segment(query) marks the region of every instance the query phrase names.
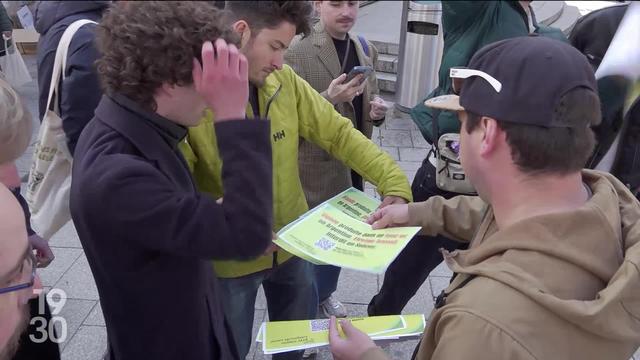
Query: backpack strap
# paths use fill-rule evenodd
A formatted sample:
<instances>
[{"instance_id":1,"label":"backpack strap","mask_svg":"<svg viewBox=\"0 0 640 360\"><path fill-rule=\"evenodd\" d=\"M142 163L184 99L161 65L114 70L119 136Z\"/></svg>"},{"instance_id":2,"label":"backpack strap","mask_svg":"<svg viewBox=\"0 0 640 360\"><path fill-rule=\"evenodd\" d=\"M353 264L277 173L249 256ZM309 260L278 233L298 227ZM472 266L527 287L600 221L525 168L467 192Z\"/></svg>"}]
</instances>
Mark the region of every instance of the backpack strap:
<instances>
[{"instance_id":1,"label":"backpack strap","mask_svg":"<svg viewBox=\"0 0 640 360\"><path fill-rule=\"evenodd\" d=\"M64 73L66 66L67 55L70 43L74 35L80 27L90 23L97 24L96 22L86 19L82 19L74 22L67 27L62 36L56 50L54 63L50 85L47 105L47 109L51 109L52 101L54 105L53 111L59 113L57 97L58 88L62 76L62 80L66 77Z\"/></svg>"},{"instance_id":2,"label":"backpack strap","mask_svg":"<svg viewBox=\"0 0 640 360\"><path fill-rule=\"evenodd\" d=\"M463 287L469 283L472 280L478 276L475 274L468 274L470 275L466 278L464 280L448 293L443 290L441 292L437 297L435 303L435 309L438 309L442 307L447 304L446 303L447 297L453 293L455 291ZM454 278L459 274L455 273ZM452 280L453 282L453 277Z\"/></svg>"},{"instance_id":3,"label":"backpack strap","mask_svg":"<svg viewBox=\"0 0 640 360\"><path fill-rule=\"evenodd\" d=\"M360 42L364 52L367 57L370 57L369 48L369 46L365 38L361 35L357 35L357 37L359 41Z\"/></svg>"}]
</instances>

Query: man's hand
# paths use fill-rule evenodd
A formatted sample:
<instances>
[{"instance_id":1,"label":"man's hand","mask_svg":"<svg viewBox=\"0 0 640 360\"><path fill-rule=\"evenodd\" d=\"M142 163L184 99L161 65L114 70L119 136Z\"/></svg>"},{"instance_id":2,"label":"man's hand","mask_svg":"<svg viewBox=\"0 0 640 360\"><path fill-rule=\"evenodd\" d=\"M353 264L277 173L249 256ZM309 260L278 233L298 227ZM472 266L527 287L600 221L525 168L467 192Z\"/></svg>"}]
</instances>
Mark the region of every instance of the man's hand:
<instances>
[{"instance_id":1,"label":"man's hand","mask_svg":"<svg viewBox=\"0 0 640 360\"><path fill-rule=\"evenodd\" d=\"M362 93L367 82L360 84L363 78L364 74L359 74L350 81L346 83L343 83L348 75L342 74L331 82L327 91L327 98L333 105L344 102L351 102L354 98Z\"/></svg>"},{"instance_id":2,"label":"man's hand","mask_svg":"<svg viewBox=\"0 0 640 360\"><path fill-rule=\"evenodd\" d=\"M215 44L215 55L212 43L208 41L202 45L202 66L197 59L193 59L193 69L192 73L195 89L204 99L206 103L215 113L215 121L236 120L245 118L245 110L249 95L248 78L248 65L246 57L240 53L235 45L226 43L224 39L216 39Z\"/></svg>"},{"instance_id":3,"label":"man's hand","mask_svg":"<svg viewBox=\"0 0 640 360\"><path fill-rule=\"evenodd\" d=\"M367 219L367 223L371 224L374 230L390 227L404 226L408 225L409 219L408 204L401 204L399 205L390 205L379 209Z\"/></svg>"},{"instance_id":4,"label":"man's hand","mask_svg":"<svg viewBox=\"0 0 640 360\"><path fill-rule=\"evenodd\" d=\"M330 317L329 336L330 350L336 360L359 360L365 352L372 348L376 347L373 341L364 333L353 326L349 320L341 320L341 326L346 338L344 339L339 336L335 315Z\"/></svg>"},{"instance_id":5,"label":"man's hand","mask_svg":"<svg viewBox=\"0 0 640 360\"><path fill-rule=\"evenodd\" d=\"M46 267L53 261L55 257L47 241L38 235L34 234L29 237L29 241L33 249L36 250L37 267L42 268Z\"/></svg>"},{"instance_id":6,"label":"man's hand","mask_svg":"<svg viewBox=\"0 0 640 360\"><path fill-rule=\"evenodd\" d=\"M388 106L384 100L380 97L379 96L375 96L373 101L370 101L371 108L370 113L370 118L374 121L383 119L385 117L388 110Z\"/></svg>"},{"instance_id":7,"label":"man's hand","mask_svg":"<svg viewBox=\"0 0 640 360\"><path fill-rule=\"evenodd\" d=\"M12 31L4 31L2 34L4 40L8 40L11 39L12 35Z\"/></svg>"},{"instance_id":8,"label":"man's hand","mask_svg":"<svg viewBox=\"0 0 640 360\"><path fill-rule=\"evenodd\" d=\"M383 199L382 203L379 205L378 209L381 209L387 206L397 204L406 204L409 202L403 198L396 196L385 196Z\"/></svg>"}]
</instances>

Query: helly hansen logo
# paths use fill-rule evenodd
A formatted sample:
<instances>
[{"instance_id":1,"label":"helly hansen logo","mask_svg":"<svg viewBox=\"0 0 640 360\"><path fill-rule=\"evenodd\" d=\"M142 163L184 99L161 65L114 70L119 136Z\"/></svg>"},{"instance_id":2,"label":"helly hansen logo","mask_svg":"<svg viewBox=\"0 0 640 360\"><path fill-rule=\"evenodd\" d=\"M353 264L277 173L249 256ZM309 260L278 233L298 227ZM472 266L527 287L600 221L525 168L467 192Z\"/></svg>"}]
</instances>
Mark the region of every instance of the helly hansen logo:
<instances>
[{"instance_id":1,"label":"helly hansen logo","mask_svg":"<svg viewBox=\"0 0 640 360\"><path fill-rule=\"evenodd\" d=\"M276 142L285 138L286 135L284 130L280 130L282 131L277 132L272 135L273 137L274 142Z\"/></svg>"}]
</instances>

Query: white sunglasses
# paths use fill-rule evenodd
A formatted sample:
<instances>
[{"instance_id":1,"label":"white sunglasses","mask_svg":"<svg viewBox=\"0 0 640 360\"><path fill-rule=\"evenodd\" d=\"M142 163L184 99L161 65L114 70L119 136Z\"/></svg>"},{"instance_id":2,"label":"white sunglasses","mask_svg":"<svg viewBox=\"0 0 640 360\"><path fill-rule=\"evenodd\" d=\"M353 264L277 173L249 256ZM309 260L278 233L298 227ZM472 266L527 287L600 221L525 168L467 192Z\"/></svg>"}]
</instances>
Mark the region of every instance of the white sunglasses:
<instances>
[{"instance_id":1,"label":"white sunglasses","mask_svg":"<svg viewBox=\"0 0 640 360\"><path fill-rule=\"evenodd\" d=\"M478 76L482 78L488 82L494 89L498 93L501 91L502 85L499 81L490 75L484 72L478 70L456 67L458 68L450 68L450 76L453 80L452 82L453 90L455 94L459 94L460 90L462 86L462 81L455 81L455 79L466 79L473 76Z\"/></svg>"}]
</instances>

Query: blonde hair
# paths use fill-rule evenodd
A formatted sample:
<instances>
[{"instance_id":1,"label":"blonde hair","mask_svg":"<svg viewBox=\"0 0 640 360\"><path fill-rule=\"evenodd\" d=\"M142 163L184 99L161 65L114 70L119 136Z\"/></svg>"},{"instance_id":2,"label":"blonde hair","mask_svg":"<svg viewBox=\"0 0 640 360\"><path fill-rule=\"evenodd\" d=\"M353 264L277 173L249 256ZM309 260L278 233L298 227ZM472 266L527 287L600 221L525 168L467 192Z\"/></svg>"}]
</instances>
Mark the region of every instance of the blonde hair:
<instances>
[{"instance_id":1,"label":"blonde hair","mask_svg":"<svg viewBox=\"0 0 640 360\"><path fill-rule=\"evenodd\" d=\"M0 165L15 160L23 154L30 142L32 129L32 117L22 102L19 96L6 81L0 78Z\"/></svg>"}]
</instances>

